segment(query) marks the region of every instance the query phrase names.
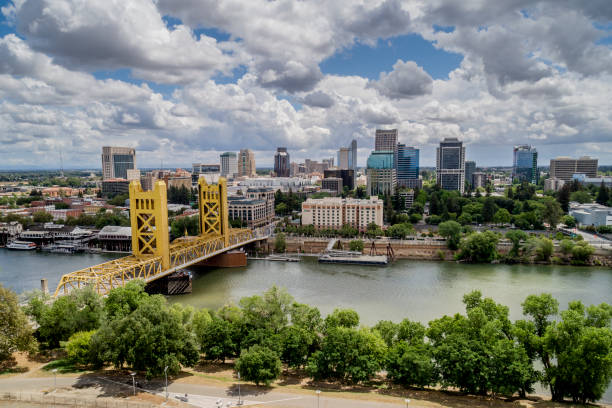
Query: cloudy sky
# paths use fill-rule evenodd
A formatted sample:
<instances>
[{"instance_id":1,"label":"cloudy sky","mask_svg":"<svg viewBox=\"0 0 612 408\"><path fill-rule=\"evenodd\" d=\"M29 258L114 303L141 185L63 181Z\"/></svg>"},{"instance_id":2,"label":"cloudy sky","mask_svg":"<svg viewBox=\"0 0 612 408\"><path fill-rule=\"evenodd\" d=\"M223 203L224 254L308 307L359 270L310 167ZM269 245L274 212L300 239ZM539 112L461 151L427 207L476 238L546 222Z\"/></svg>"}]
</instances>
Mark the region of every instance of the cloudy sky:
<instances>
[{"instance_id":1,"label":"cloudy sky","mask_svg":"<svg viewBox=\"0 0 612 408\"><path fill-rule=\"evenodd\" d=\"M536 145L543 165L556 155L594 155L604 164L612 164L612 0L356 0L350 1L300 0L0 0L0 168L58 168L61 150L66 168L100 168L101 145L135 146L139 167L188 166L193 162L218 162L218 152L248 147L255 151L258 166L270 166L275 146L287 146L293 159L334 157L337 148L358 140L360 166L372 149L375 128L399 128L400 141L421 148L421 165L435 165L435 145L444 137L458 137L467 143L467 157L484 166L512 164L512 144L526 143Z\"/></svg>"}]
</instances>

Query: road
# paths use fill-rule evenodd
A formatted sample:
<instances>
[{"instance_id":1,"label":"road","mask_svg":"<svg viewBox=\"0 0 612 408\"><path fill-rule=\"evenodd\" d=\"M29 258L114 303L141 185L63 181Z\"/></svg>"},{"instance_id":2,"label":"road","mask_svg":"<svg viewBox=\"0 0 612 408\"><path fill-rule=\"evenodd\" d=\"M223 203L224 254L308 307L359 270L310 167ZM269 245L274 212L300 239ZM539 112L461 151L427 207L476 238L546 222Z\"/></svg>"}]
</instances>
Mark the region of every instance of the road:
<instances>
[{"instance_id":1,"label":"road","mask_svg":"<svg viewBox=\"0 0 612 408\"><path fill-rule=\"evenodd\" d=\"M364 397L351 399L349 394L342 398L332 397L323 392L318 397L314 390L310 393L306 392L292 393L259 388L253 392L253 387L241 388L241 397L244 406L298 408L361 408L380 407L397 408L407 406L402 398L384 398L388 401L381 401L381 398L374 400L368 400ZM187 393L187 402L191 405L204 408L233 407L237 406L238 398L238 388L233 385L228 387L212 386L182 383L173 383L168 386L169 398L184 397ZM92 387L88 397L101 396L109 397L118 395L121 388L124 394L133 388L124 382L116 382L102 377L90 376L73 377L57 376L57 388L64 392L69 387L78 388L82 392L83 387ZM53 377L37 378L23 378L16 377L0 379L0 392L24 393L33 392L45 392L52 391L55 387ZM164 390L161 386L155 389L140 390L164 396ZM409 407L431 407L438 404L427 403L420 405L410 402Z\"/></svg>"}]
</instances>

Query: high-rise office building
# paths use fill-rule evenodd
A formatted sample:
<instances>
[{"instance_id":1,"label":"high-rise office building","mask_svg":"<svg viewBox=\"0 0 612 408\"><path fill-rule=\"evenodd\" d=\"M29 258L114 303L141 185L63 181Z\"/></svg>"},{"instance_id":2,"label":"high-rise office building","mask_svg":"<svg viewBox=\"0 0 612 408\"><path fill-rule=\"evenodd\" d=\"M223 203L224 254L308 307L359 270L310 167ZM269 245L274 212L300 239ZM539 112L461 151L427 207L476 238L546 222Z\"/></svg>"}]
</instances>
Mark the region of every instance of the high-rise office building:
<instances>
[{"instance_id":1,"label":"high-rise office building","mask_svg":"<svg viewBox=\"0 0 612 408\"><path fill-rule=\"evenodd\" d=\"M398 186L402 187L415 188L420 187L419 182L419 149L407 146L404 144L397 144L397 182Z\"/></svg>"},{"instance_id":2,"label":"high-rise office building","mask_svg":"<svg viewBox=\"0 0 612 408\"><path fill-rule=\"evenodd\" d=\"M290 177L290 156L288 152L286 147L278 147L276 152L274 156L274 172L277 177Z\"/></svg>"},{"instance_id":3,"label":"high-rise office building","mask_svg":"<svg viewBox=\"0 0 612 408\"><path fill-rule=\"evenodd\" d=\"M436 171L437 181L441 188L447 190L456 190L464 193L465 175L465 148L462 143L456 138L445 138L437 149Z\"/></svg>"},{"instance_id":4,"label":"high-rise office building","mask_svg":"<svg viewBox=\"0 0 612 408\"><path fill-rule=\"evenodd\" d=\"M238 165L237 156L235 152L225 152L220 155L221 171L221 177L232 178L236 176L238 172Z\"/></svg>"},{"instance_id":5,"label":"high-rise office building","mask_svg":"<svg viewBox=\"0 0 612 408\"><path fill-rule=\"evenodd\" d=\"M367 190L369 195L375 195L394 194L397 184L397 172L394 163L394 155L393 151L373 151L367 161Z\"/></svg>"},{"instance_id":6,"label":"high-rise office building","mask_svg":"<svg viewBox=\"0 0 612 408\"><path fill-rule=\"evenodd\" d=\"M337 158L338 162L338 168L343 169L350 169L355 171L357 167L357 141L353 139L349 147L341 147L338 152Z\"/></svg>"},{"instance_id":7,"label":"high-rise office building","mask_svg":"<svg viewBox=\"0 0 612 408\"><path fill-rule=\"evenodd\" d=\"M357 169L357 143L355 139L353 139L351 143L351 148L350 146L351 151L349 157L349 169L356 171Z\"/></svg>"},{"instance_id":8,"label":"high-rise office building","mask_svg":"<svg viewBox=\"0 0 612 408\"><path fill-rule=\"evenodd\" d=\"M566 182L571 181L574 174L584 174L588 177L597 177L598 159L586 156L577 159L573 159L569 157L559 157L550 160L550 177L562 180Z\"/></svg>"},{"instance_id":9,"label":"high-rise office building","mask_svg":"<svg viewBox=\"0 0 612 408\"><path fill-rule=\"evenodd\" d=\"M465 161L465 182L471 186L473 189L474 185L473 178L473 175L476 171L476 163L473 161Z\"/></svg>"},{"instance_id":10,"label":"high-rise office building","mask_svg":"<svg viewBox=\"0 0 612 408\"><path fill-rule=\"evenodd\" d=\"M135 150L136 149L124 147L112 147L106 146L102 148L102 166L103 180L119 178L123 179L127 179L127 169L136 169Z\"/></svg>"},{"instance_id":11,"label":"high-rise office building","mask_svg":"<svg viewBox=\"0 0 612 408\"><path fill-rule=\"evenodd\" d=\"M533 184L537 184L539 176L537 161L538 155L537 151L533 146L527 145L516 145L513 150L513 168L512 175L513 181L520 181L518 182L526 181Z\"/></svg>"},{"instance_id":12,"label":"high-rise office building","mask_svg":"<svg viewBox=\"0 0 612 408\"><path fill-rule=\"evenodd\" d=\"M375 135L375 151L392 151L393 153L394 166L398 165L397 164L397 149L398 133L397 129L393 129L387 130L377 129Z\"/></svg>"},{"instance_id":13,"label":"high-rise office building","mask_svg":"<svg viewBox=\"0 0 612 408\"><path fill-rule=\"evenodd\" d=\"M350 148L345 148L343 147L339 149L337 157L338 163L338 168L341 169L349 169L349 159L351 156L351 152Z\"/></svg>"},{"instance_id":14,"label":"high-rise office building","mask_svg":"<svg viewBox=\"0 0 612 408\"><path fill-rule=\"evenodd\" d=\"M241 149L238 156L238 175L244 177L255 177L256 175L255 154L249 149Z\"/></svg>"}]
</instances>

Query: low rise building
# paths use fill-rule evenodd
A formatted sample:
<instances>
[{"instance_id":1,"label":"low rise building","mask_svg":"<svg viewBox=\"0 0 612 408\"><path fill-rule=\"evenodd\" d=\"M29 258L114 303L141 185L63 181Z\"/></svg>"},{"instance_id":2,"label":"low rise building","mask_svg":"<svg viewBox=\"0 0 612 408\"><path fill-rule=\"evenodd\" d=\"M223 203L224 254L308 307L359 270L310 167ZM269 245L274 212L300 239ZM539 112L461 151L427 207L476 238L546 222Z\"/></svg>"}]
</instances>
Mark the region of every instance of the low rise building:
<instances>
[{"instance_id":1,"label":"low rise building","mask_svg":"<svg viewBox=\"0 0 612 408\"><path fill-rule=\"evenodd\" d=\"M544 190L547 191L557 191L561 189L565 183L565 181L561 179L555 178L549 178L545 180L544 185Z\"/></svg>"},{"instance_id":2,"label":"low rise building","mask_svg":"<svg viewBox=\"0 0 612 408\"><path fill-rule=\"evenodd\" d=\"M586 186L593 185L599 187L603 181L605 187L612 188L612 177L608 176L596 177L588 177L582 173L575 173L572 178L577 181L581 184Z\"/></svg>"},{"instance_id":3,"label":"low rise building","mask_svg":"<svg viewBox=\"0 0 612 408\"><path fill-rule=\"evenodd\" d=\"M266 201L259 199L250 199L245 197L233 196L228 198L228 214L230 219L240 219L249 228L254 228L264 226L271 222L271 220L268 216L268 210Z\"/></svg>"},{"instance_id":4,"label":"low rise building","mask_svg":"<svg viewBox=\"0 0 612 408\"><path fill-rule=\"evenodd\" d=\"M344 224L348 224L361 231L365 231L370 223L374 223L380 226L383 226L383 202L377 197L372 197L369 199L344 199L336 197L328 197L320 199L314 199L310 198L302 203L302 225L313 225L317 228L332 228L336 229L341 228Z\"/></svg>"},{"instance_id":5,"label":"low rise building","mask_svg":"<svg viewBox=\"0 0 612 408\"><path fill-rule=\"evenodd\" d=\"M612 226L612 207L609 207L594 203L589 203L581 204L573 202L570 205L569 215L575 218L579 226L593 226L597 227L602 226Z\"/></svg>"},{"instance_id":6,"label":"low rise building","mask_svg":"<svg viewBox=\"0 0 612 408\"><path fill-rule=\"evenodd\" d=\"M108 179L102 181L102 195L107 196L115 195L120 194L125 194L129 193L129 186L130 182L126 179Z\"/></svg>"},{"instance_id":7,"label":"low rise building","mask_svg":"<svg viewBox=\"0 0 612 408\"><path fill-rule=\"evenodd\" d=\"M404 204L404 208L405 210L409 210L413 206L414 202L414 191L412 190L403 190L405 191L400 191L399 194L400 200L402 200Z\"/></svg>"},{"instance_id":8,"label":"low rise building","mask_svg":"<svg viewBox=\"0 0 612 408\"><path fill-rule=\"evenodd\" d=\"M342 178L336 177L329 177L322 180L322 186L321 190L324 192L328 192L334 195L341 195L343 188L343 182Z\"/></svg>"}]
</instances>

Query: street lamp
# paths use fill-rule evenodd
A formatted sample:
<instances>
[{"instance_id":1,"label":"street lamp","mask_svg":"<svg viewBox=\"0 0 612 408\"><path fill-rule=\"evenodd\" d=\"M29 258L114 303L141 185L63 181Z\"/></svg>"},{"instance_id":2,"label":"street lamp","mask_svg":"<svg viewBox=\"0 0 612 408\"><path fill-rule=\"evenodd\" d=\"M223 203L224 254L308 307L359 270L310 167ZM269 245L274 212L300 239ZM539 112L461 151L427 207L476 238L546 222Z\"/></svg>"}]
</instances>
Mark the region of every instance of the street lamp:
<instances>
[{"instance_id":1,"label":"street lamp","mask_svg":"<svg viewBox=\"0 0 612 408\"><path fill-rule=\"evenodd\" d=\"M410 402L410 399L406 398L405 401L406 406L407 408Z\"/></svg>"},{"instance_id":2,"label":"street lamp","mask_svg":"<svg viewBox=\"0 0 612 408\"><path fill-rule=\"evenodd\" d=\"M133 393L134 397L136 395L135 386L135 377L136 373L134 372L130 373L131 377L132 375L133 389Z\"/></svg>"},{"instance_id":3,"label":"street lamp","mask_svg":"<svg viewBox=\"0 0 612 408\"><path fill-rule=\"evenodd\" d=\"M319 408L320 404L320 396L321 392L320 390L316 390L317 400L317 408Z\"/></svg>"},{"instance_id":4,"label":"street lamp","mask_svg":"<svg viewBox=\"0 0 612 408\"><path fill-rule=\"evenodd\" d=\"M166 365L164 369L165 379L165 399L167 402L168 398L168 384L167 371L169 367L167 366Z\"/></svg>"},{"instance_id":5,"label":"street lamp","mask_svg":"<svg viewBox=\"0 0 612 408\"><path fill-rule=\"evenodd\" d=\"M57 371L57 369L53 369L52 371L54 375L54 387L57 388L57 381L56 377L58 369Z\"/></svg>"},{"instance_id":6,"label":"street lamp","mask_svg":"<svg viewBox=\"0 0 612 408\"><path fill-rule=\"evenodd\" d=\"M238 381L238 385L239 397L237 405L241 405L244 403L241 400L240 380L240 372L238 372L237 375Z\"/></svg>"}]
</instances>

